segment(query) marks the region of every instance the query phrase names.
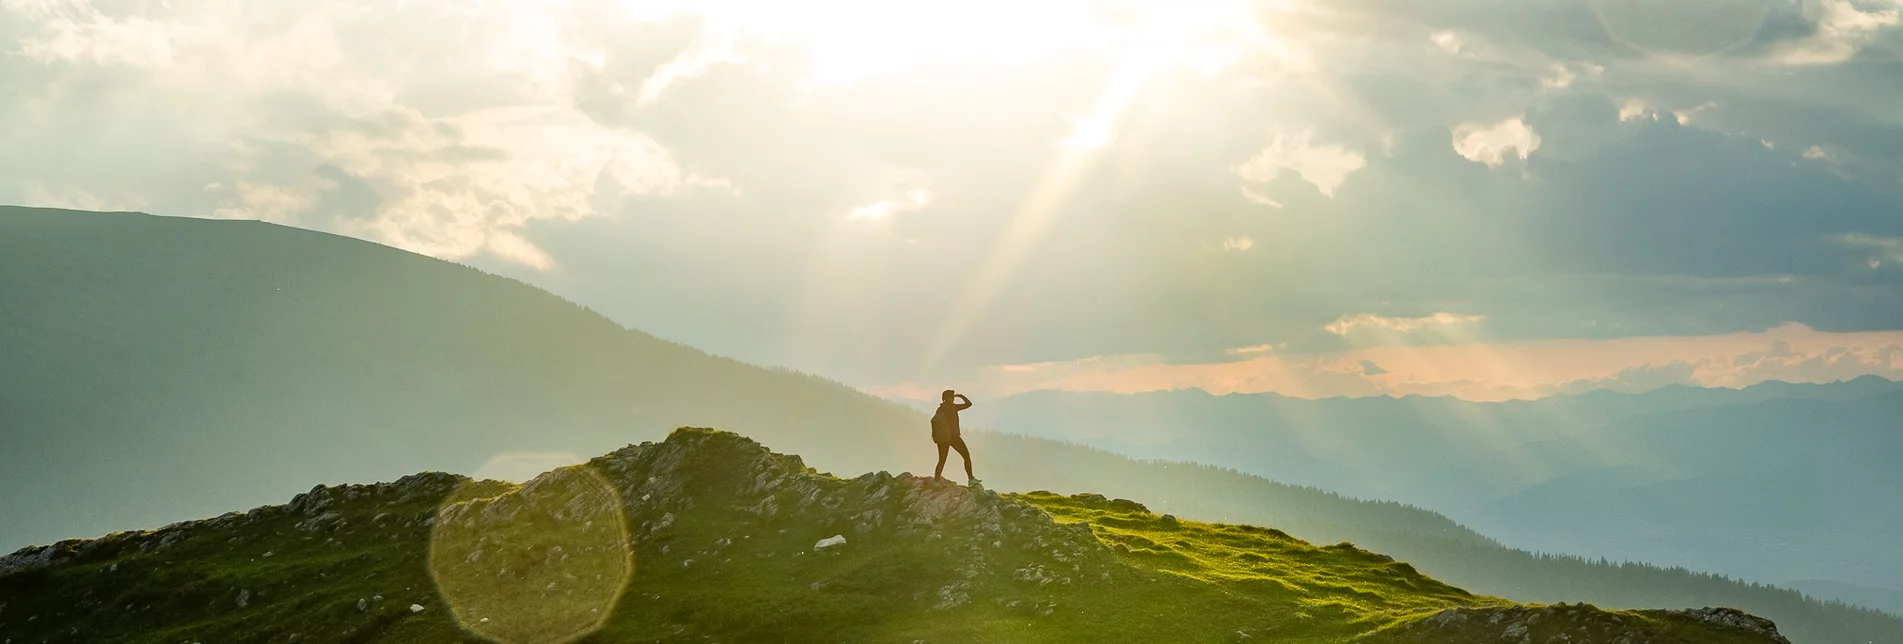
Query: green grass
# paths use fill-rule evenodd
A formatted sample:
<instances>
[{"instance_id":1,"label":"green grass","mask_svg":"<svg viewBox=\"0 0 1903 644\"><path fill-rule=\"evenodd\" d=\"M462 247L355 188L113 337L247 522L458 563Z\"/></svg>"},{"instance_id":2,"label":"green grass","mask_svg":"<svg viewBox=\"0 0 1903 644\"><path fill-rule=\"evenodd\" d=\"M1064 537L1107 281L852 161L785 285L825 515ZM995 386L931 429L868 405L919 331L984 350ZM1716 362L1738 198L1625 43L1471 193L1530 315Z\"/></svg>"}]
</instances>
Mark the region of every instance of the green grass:
<instances>
[{"instance_id":1,"label":"green grass","mask_svg":"<svg viewBox=\"0 0 1903 644\"><path fill-rule=\"evenodd\" d=\"M1510 609L1508 601L1473 595L1420 574L1407 564L1345 544L1315 546L1270 528L1193 522L1152 514L1137 502L1039 492L1003 495L883 472L847 480L811 471L795 457L775 455L736 434L681 429L664 443L630 447L519 487L435 474L389 484L324 488L283 505L155 531L62 544L59 564L0 578L0 638L17 642L473 642L650 642L1284 642L1343 643L1368 635L1388 642L1467 641L1444 632L1406 629L1444 608ZM1621 613L1617 632L1692 644L1765 643L1658 614ZM847 546L816 553L815 541L845 534Z\"/></svg>"}]
</instances>

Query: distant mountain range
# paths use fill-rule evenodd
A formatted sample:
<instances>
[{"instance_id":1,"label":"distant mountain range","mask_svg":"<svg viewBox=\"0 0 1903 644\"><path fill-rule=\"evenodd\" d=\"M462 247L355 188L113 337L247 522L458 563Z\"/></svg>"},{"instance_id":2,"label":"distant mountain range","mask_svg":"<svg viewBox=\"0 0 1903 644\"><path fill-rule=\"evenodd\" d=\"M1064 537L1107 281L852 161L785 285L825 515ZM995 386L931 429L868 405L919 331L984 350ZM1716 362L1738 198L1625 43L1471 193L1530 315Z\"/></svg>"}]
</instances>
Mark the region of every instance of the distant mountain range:
<instances>
[{"instance_id":1,"label":"distant mountain range","mask_svg":"<svg viewBox=\"0 0 1903 644\"><path fill-rule=\"evenodd\" d=\"M1903 517L1896 500L1903 495L1903 384L1869 376L1833 384L1766 383L1739 390L1671 387L1640 394L1602 392L1532 401L1485 403L1424 397L1305 400L1270 394L1211 395L1198 389L1129 395L1043 391L1009 397L967 412L972 424L1088 445L1135 457L1198 461L1365 498L1386 498L1434 509L1505 542L1552 552L1674 564L1776 582L1813 578L1881 587L1903 577Z\"/></svg>"},{"instance_id":2,"label":"distant mountain range","mask_svg":"<svg viewBox=\"0 0 1903 644\"><path fill-rule=\"evenodd\" d=\"M392 479L421 470L473 472L489 461L547 453L600 454L690 425L734 429L832 472L925 471L935 460L924 415L809 374L751 366L628 330L587 309L516 281L359 240L260 223L0 207L0 485L0 550L196 518L277 501L321 482ZM980 475L997 490L1083 492L1144 500L1151 509L1191 519L1271 526L1314 543L1348 542L1404 559L1426 574L1480 593L1522 601L1584 601L1610 608L1738 607L1775 620L1799 644L1903 642L1903 620L1881 613L1803 599L1798 593L1678 570L1612 564L1512 550L1439 514L1392 502L1359 500L1208 465L1143 461L1053 440L971 432Z\"/></svg>"}]
</instances>

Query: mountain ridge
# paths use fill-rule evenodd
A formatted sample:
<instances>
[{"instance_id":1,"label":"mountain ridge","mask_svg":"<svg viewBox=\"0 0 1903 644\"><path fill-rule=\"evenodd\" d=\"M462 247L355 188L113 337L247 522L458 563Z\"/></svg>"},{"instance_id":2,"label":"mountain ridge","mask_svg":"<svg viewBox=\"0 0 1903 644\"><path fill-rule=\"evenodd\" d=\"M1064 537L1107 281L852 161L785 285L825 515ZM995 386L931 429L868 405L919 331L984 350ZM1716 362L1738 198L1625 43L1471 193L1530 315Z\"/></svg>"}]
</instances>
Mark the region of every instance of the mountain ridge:
<instances>
[{"instance_id":1,"label":"mountain ridge","mask_svg":"<svg viewBox=\"0 0 1903 644\"><path fill-rule=\"evenodd\" d=\"M1605 611L1586 605L1522 606L1468 593L1423 576L1405 563L1346 544L1316 547L1269 528L1199 523L1151 513L1140 503L1097 495L1001 494L903 474L873 472L848 479L830 476L733 433L682 427L660 443L634 445L516 486L440 473L411 474L391 484L319 486L283 504L140 532L25 549L0 559L0 637L106 642L177 638L229 641L453 641L478 637L494 641L1031 641L1228 642L1265 636L1297 642L1464 642L1483 629L1511 641L1548 641L1564 631L1572 643L1789 644L1771 622L1733 610Z\"/></svg>"}]
</instances>

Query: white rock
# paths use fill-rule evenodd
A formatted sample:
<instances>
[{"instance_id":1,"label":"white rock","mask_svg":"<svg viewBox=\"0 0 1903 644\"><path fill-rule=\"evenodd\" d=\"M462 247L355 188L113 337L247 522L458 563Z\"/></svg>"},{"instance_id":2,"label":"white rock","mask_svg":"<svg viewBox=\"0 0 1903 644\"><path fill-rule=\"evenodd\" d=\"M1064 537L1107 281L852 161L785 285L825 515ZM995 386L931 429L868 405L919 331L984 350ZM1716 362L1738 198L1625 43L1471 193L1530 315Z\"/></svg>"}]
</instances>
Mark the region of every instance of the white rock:
<instances>
[{"instance_id":1,"label":"white rock","mask_svg":"<svg viewBox=\"0 0 1903 644\"><path fill-rule=\"evenodd\" d=\"M412 613L416 613L424 610L423 606L419 604L412 604L409 608Z\"/></svg>"},{"instance_id":2,"label":"white rock","mask_svg":"<svg viewBox=\"0 0 1903 644\"><path fill-rule=\"evenodd\" d=\"M817 542L814 547L815 552L822 551L839 546L843 546L847 543L846 538L842 535L835 535L835 536L823 539Z\"/></svg>"}]
</instances>

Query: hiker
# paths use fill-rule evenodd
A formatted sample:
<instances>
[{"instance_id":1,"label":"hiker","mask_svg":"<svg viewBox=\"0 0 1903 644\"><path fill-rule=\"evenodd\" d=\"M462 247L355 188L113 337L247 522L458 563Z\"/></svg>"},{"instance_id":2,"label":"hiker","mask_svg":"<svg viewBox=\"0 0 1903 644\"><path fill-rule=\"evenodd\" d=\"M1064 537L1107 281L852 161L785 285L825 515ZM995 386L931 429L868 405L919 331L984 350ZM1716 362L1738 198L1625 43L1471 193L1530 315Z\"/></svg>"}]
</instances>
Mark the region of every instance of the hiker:
<instances>
[{"instance_id":1,"label":"hiker","mask_svg":"<svg viewBox=\"0 0 1903 644\"><path fill-rule=\"evenodd\" d=\"M950 449L956 449L963 459L969 485L977 486L982 482L972 474L972 461L967 447L960 434L958 412L972 406L970 399L949 389L942 392L942 402L938 407L931 421L933 440L938 449L938 460L934 475L934 479L943 480L942 472Z\"/></svg>"}]
</instances>

